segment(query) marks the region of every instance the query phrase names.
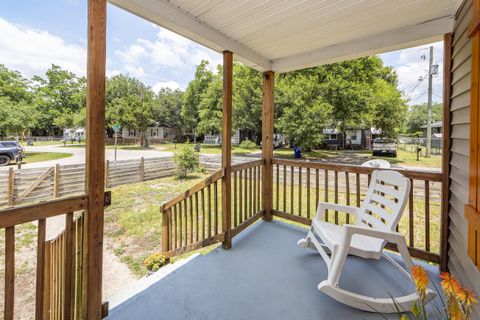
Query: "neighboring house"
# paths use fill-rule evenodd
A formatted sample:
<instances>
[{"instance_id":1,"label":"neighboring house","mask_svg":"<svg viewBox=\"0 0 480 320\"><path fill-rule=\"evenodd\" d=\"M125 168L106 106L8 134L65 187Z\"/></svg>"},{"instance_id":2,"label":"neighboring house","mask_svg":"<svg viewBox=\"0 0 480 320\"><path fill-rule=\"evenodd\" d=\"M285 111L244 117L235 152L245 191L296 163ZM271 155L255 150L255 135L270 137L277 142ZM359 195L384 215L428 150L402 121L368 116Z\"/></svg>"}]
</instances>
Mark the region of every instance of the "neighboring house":
<instances>
[{"instance_id":1,"label":"neighboring house","mask_svg":"<svg viewBox=\"0 0 480 320\"><path fill-rule=\"evenodd\" d=\"M379 137L382 131L374 128L350 128L345 131L345 136L336 129L330 128L325 128L323 131L325 144L329 147L352 149L371 149L371 147L373 140Z\"/></svg>"},{"instance_id":2,"label":"neighboring house","mask_svg":"<svg viewBox=\"0 0 480 320\"><path fill-rule=\"evenodd\" d=\"M166 141L173 141L175 136L181 134L181 130L177 128L170 127L164 126L156 126L154 127L149 127L145 132L146 138L151 140ZM141 131L134 129L122 128L121 137L124 139L141 139Z\"/></svg>"},{"instance_id":3,"label":"neighboring house","mask_svg":"<svg viewBox=\"0 0 480 320\"><path fill-rule=\"evenodd\" d=\"M442 132L443 122L441 121L436 121L438 122L433 122L431 125L431 133L433 138L442 138ZM426 138L427 136L427 126L426 124L422 126L421 127L421 128L423 132L423 137Z\"/></svg>"},{"instance_id":4,"label":"neighboring house","mask_svg":"<svg viewBox=\"0 0 480 320\"><path fill-rule=\"evenodd\" d=\"M210 133L212 134L205 134L204 137L203 143L206 144L221 144L221 134L216 134ZM246 139L242 139L240 129L237 129L237 131L231 138L231 143L234 145L238 145L242 141Z\"/></svg>"},{"instance_id":5,"label":"neighboring house","mask_svg":"<svg viewBox=\"0 0 480 320\"><path fill-rule=\"evenodd\" d=\"M68 141L84 141L85 139L85 129L83 128L65 128L63 132L63 140Z\"/></svg>"}]
</instances>

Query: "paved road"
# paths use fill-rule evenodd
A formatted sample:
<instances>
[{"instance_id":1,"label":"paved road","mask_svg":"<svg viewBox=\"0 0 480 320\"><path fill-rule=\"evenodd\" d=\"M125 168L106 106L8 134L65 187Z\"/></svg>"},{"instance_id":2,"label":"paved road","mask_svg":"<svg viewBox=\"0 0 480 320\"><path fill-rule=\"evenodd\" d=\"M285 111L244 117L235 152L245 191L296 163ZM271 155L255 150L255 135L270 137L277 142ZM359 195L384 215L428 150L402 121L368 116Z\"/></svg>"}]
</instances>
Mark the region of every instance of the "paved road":
<instances>
[{"instance_id":1,"label":"paved road","mask_svg":"<svg viewBox=\"0 0 480 320\"><path fill-rule=\"evenodd\" d=\"M47 152L70 153L73 155L66 158L32 163L28 163L28 157L23 160L27 163L22 163L22 168L34 168L51 166L57 164L63 165L85 163L85 148L80 148L56 146L25 146L27 152ZM173 156L173 153L154 149L142 150L125 150L117 149L117 160L138 159L143 156L144 158L163 157L168 157ZM106 160L114 160L114 149L106 149ZM6 170L8 166L4 167L0 167L0 170Z\"/></svg>"}]
</instances>

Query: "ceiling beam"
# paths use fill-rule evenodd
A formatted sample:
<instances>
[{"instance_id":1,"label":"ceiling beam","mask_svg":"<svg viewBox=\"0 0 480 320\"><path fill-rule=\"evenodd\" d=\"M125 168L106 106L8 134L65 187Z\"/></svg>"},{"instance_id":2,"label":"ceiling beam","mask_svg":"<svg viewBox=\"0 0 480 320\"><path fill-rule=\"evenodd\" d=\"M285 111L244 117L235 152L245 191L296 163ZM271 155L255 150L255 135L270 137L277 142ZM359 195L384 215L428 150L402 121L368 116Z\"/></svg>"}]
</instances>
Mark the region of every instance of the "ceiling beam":
<instances>
[{"instance_id":1,"label":"ceiling beam","mask_svg":"<svg viewBox=\"0 0 480 320\"><path fill-rule=\"evenodd\" d=\"M342 43L336 44L331 46L320 48L314 51L278 59L272 60L272 69L276 72L281 73L326 64L358 58L411 47L442 40L444 35L452 31L454 21L453 17L446 17L407 27L365 37Z\"/></svg>"},{"instance_id":2,"label":"ceiling beam","mask_svg":"<svg viewBox=\"0 0 480 320\"><path fill-rule=\"evenodd\" d=\"M160 0L108 0L113 4L123 9L183 36L202 45L218 52L230 51L234 53L236 59L252 67L261 71L267 71L271 69L271 64L269 60L254 51L227 37L223 34L213 29L167 3Z\"/></svg>"}]
</instances>

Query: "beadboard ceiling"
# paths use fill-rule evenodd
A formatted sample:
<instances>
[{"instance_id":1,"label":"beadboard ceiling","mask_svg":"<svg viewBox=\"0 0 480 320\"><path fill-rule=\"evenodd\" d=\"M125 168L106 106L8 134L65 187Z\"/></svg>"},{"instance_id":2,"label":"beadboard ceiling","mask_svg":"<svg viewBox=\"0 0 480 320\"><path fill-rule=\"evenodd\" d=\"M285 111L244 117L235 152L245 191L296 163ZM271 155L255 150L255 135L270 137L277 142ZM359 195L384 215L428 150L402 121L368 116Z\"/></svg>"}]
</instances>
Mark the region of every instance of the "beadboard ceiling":
<instances>
[{"instance_id":1,"label":"beadboard ceiling","mask_svg":"<svg viewBox=\"0 0 480 320\"><path fill-rule=\"evenodd\" d=\"M460 4L461 0L211 0L109 0L114 4L139 16L219 52L226 50L232 51L237 59L261 71L270 70L283 72L414 46L442 39L444 34L452 31L454 15Z\"/></svg>"}]
</instances>

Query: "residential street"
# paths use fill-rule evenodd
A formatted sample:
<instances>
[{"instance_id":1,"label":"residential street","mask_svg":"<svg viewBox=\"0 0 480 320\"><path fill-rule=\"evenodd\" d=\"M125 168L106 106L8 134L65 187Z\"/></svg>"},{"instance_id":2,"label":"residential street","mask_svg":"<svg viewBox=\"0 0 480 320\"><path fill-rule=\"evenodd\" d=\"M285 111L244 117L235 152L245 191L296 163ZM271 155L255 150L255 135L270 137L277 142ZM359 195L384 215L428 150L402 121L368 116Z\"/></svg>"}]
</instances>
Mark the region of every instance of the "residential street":
<instances>
[{"instance_id":1,"label":"residential street","mask_svg":"<svg viewBox=\"0 0 480 320\"><path fill-rule=\"evenodd\" d=\"M28 157L24 159L25 163L22 164L22 168L31 168L46 167L58 164L63 165L85 163L85 148L79 147L78 148L72 147L63 147L59 145L57 146L25 146L27 152L48 152L67 153L71 153L73 156L49 161L44 161L32 163L28 163ZM173 152L167 152L153 149L143 150L125 150L117 149L117 160L139 159L141 157L147 158L160 157L168 157L173 156ZM114 149L106 149L106 160L114 161ZM7 170L8 166L4 167L0 167L0 170ZM13 163L9 166L15 166Z\"/></svg>"}]
</instances>

